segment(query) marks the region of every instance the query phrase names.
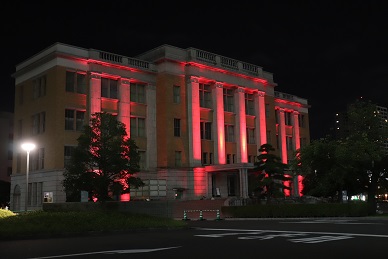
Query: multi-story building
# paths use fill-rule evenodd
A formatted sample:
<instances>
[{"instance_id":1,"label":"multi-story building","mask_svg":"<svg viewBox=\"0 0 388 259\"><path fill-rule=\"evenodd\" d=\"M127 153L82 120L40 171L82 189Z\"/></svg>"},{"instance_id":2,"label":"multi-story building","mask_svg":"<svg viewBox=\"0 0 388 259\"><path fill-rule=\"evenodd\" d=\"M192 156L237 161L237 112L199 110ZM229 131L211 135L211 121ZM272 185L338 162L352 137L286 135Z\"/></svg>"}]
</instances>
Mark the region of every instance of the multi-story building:
<instances>
[{"instance_id":1,"label":"multi-story building","mask_svg":"<svg viewBox=\"0 0 388 259\"><path fill-rule=\"evenodd\" d=\"M10 187L12 168L13 144L13 113L9 112L4 112L0 112L0 141L1 145L0 152L0 208L7 206L10 200Z\"/></svg>"},{"instance_id":2,"label":"multi-story building","mask_svg":"<svg viewBox=\"0 0 388 259\"><path fill-rule=\"evenodd\" d=\"M20 143L28 140L36 143L36 149L30 152L28 209L39 209L44 201L65 202L66 198L62 185L64 166L77 142L83 124L88 123L92 114L103 111L115 114L126 126L127 133L139 147L141 171L137 175L147 184L140 189L131 190L131 199L199 199L203 197L249 197L250 191L248 187L249 175L261 144L268 143L274 147L284 163L288 162L297 148L309 143L308 103L306 99L276 91L272 74L255 65L193 48L183 49L168 45L162 45L134 58L92 49L87 49L57 43L16 66L15 79L15 147L11 191L13 210L19 210L25 202L26 170L26 152L20 149ZM290 184L295 188L288 195L300 195L300 177Z\"/></svg>"}]
</instances>

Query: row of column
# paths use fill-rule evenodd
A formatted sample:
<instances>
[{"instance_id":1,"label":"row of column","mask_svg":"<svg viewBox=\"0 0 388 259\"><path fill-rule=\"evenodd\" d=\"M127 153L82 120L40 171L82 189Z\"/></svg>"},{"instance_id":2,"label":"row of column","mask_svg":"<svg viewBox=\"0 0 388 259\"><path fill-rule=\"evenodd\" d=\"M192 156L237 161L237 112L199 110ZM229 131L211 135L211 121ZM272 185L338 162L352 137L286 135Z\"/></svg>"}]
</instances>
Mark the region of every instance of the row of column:
<instances>
[{"instance_id":1,"label":"row of column","mask_svg":"<svg viewBox=\"0 0 388 259\"><path fill-rule=\"evenodd\" d=\"M188 92L188 106L189 147L189 152L190 166L194 167L201 166L201 156L202 152L201 147L200 124L199 78L194 77L190 77L187 82L189 91ZM216 125L213 127L214 135L214 160L216 164L226 164L225 143L225 132L223 86L221 82L216 82L212 91L213 117L213 123ZM236 91L234 98L236 106L235 135L235 139L237 151L237 163L248 163L248 157L246 127L245 92L244 88L240 87ZM266 138L266 122L265 109L264 92L256 91L254 101L256 119L255 124L256 132L256 138L258 146L267 142Z\"/></svg>"}]
</instances>

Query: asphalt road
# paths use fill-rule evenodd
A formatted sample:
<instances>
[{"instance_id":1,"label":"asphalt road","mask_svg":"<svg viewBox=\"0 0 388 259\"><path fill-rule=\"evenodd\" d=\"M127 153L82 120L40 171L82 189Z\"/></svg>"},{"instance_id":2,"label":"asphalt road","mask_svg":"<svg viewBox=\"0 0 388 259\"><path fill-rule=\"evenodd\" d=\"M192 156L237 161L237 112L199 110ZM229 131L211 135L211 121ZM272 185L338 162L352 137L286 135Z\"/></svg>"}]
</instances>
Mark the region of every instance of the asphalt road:
<instances>
[{"instance_id":1,"label":"asphalt road","mask_svg":"<svg viewBox=\"0 0 388 259\"><path fill-rule=\"evenodd\" d=\"M19 258L176 258L184 259L189 258L209 258L213 259L226 258L311 258L315 259L320 258L388 258L388 218L315 218L307 219L213 220L193 220L187 221L190 228L179 230L145 230L129 232L103 234L93 233L89 235L66 237L38 238L19 240L0 241L0 258L4 259Z\"/></svg>"}]
</instances>

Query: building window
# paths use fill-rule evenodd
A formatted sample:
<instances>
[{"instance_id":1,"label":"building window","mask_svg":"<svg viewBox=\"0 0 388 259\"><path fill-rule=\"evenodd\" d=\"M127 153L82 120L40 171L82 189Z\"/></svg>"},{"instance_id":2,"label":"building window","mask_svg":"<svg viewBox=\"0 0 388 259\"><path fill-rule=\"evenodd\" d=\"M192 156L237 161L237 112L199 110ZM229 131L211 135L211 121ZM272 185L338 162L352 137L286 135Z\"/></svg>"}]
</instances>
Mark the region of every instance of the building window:
<instances>
[{"instance_id":1,"label":"building window","mask_svg":"<svg viewBox=\"0 0 388 259\"><path fill-rule=\"evenodd\" d=\"M31 171L43 169L44 167L44 162L45 150L44 148L40 148L35 152L31 152L31 160L30 167Z\"/></svg>"},{"instance_id":2,"label":"building window","mask_svg":"<svg viewBox=\"0 0 388 259\"><path fill-rule=\"evenodd\" d=\"M180 159L182 159L181 155L181 151L175 151L175 167L181 167L182 160Z\"/></svg>"},{"instance_id":3,"label":"building window","mask_svg":"<svg viewBox=\"0 0 388 259\"><path fill-rule=\"evenodd\" d=\"M71 92L83 94L86 94L86 75L87 74L78 72L70 71L66 71L66 90L67 92Z\"/></svg>"},{"instance_id":4,"label":"building window","mask_svg":"<svg viewBox=\"0 0 388 259\"><path fill-rule=\"evenodd\" d=\"M65 130L72 130L81 131L83 128L84 123L85 111L76 110L70 109L65 109Z\"/></svg>"},{"instance_id":5,"label":"building window","mask_svg":"<svg viewBox=\"0 0 388 259\"><path fill-rule=\"evenodd\" d=\"M287 125L291 126L292 124L292 113L290 112L284 112L285 116L285 125Z\"/></svg>"},{"instance_id":6,"label":"building window","mask_svg":"<svg viewBox=\"0 0 388 259\"><path fill-rule=\"evenodd\" d=\"M266 118L269 118L270 117L270 113L269 104L266 103L265 106L265 114Z\"/></svg>"},{"instance_id":7,"label":"building window","mask_svg":"<svg viewBox=\"0 0 388 259\"><path fill-rule=\"evenodd\" d=\"M176 137L180 137L181 133L180 134L181 129L181 125L180 124L181 120L176 118L174 118L174 136Z\"/></svg>"},{"instance_id":8,"label":"building window","mask_svg":"<svg viewBox=\"0 0 388 259\"><path fill-rule=\"evenodd\" d=\"M245 93L245 110L247 115L255 115L254 102L254 96L253 94Z\"/></svg>"},{"instance_id":9,"label":"building window","mask_svg":"<svg viewBox=\"0 0 388 259\"><path fill-rule=\"evenodd\" d=\"M149 179L143 181L145 185L141 187L137 188L130 188L131 198L138 199L154 198L161 197L166 197L167 195L167 181L164 179Z\"/></svg>"},{"instance_id":10,"label":"building window","mask_svg":"<svg viewBox=\"0 0 388 259\"><path fill-rule=\"evenodd\" d=\"M225 128L225 141L228 142L234 142L234 125L225 125L224 130Z\"/></svg>"},{"instance_id":11,"label":"building window","mask_svg":"<svg viewBox=\"0 0 388 259\"><path fill-rule=\"evenodd\" d=\"M253 128L248 128L246 129L247 139L247 143L250 144L255 144L255 129Z\"/></svg>"},{"instance_id":12,"label":"building window","mask_svg":"<svg viewBox=\"0 0 388 259\"><path fill-rule=\"evenodd\" d=\"M141 103L145 103L145 84L135 83L130 83L130 100L133 102Z\"/></svg>"},{"instance_id":13,"label":"building window","mask_svg":"<svg viewBox=\"0 0 388 259\"><path fill-rule=\"evenodd\" d=\"M208 163L207 159L208 153L207 152L203 152L202 159L202 163L203 165L207 165Z\"/></svg>"},{"instance_id":14,"label":"building window","mask_svg":"<svg viewBox=\"0 0 388 259\"><path fill-rule=\"evenodd\" d=\"M146 152L144 151L138 151L139 157L140 157L139 164L140 170L145 170L146 168Z\"/></svg>"},{"instance_id":15,"label":"building window","mask_svg":"<svg viewBox=\"0 0 388 259\"><path fill-rule=\"evenodd\" d=\"M223 89L224 107L224 111L230 112L234 112L234 90L232 89L225 88Z\"/></svg>"},{"instance_id":16,"label":"building window","mask_svg":"<svg viewBox=\"0 0 388 259\"><path fill-rule=\"evenodd\" d=\"M286 136L286 142L287 150L294 150L293 145L293 140L292 136Z\"/></svg>"},{"instance_id":17,"label":"building window","mask_svg":"<svg viewBox=\"0 0 388 259\"><path fill-rule=\"evenodd\" d=\"M271 138L271 131L269 130L267 130L266 135L267 140L266 138L266 140L268 144L271 144L272 143ZM262 144L264 144L263 142Z\"/></svg>"},{"instance_id":18,"label":"building window","mask_svg":"<svg viewBox=\"0 0 388 259\"><path fill-rule=\"evenodd\" d=\"M131 138L136 137L146 137L145 120L145 118L137 117L131 117L130 122L130 136Z\"/></svg>"},{"instance_id":19,"label":"building window","mask_svg":"<svg viewBox=\"0 0 388 259\"><path fill-rule=\"evenodd\" d=\"M209 153L209 164L213 164L213 153Z\"/></svg>"},{"instance_id":20,"label":"building window","mask_svg":"<svg viewBox=\"0 0 388 259\"><path fill-rule=\"evenodd\" d=\"M236 163L236 156L234 153L232 156L232 163Z\"/></svg>"},{"instance_id":21,"label":"building window","mask_svg":"<svg viewBox=\"0 0 388 259\"><path fill-rule=\"evenodd\" d=\"M275 110L275 120L276 124L279 124L279 111L277 110Z\"/></svg>"},{"instance_id":22,"label":"building window","mask_svg":"<svg viewBox=\"0 0 388 259\"><path fill-rule=\"evenodd\" d=\"M205 84L201 83L199 85L199 89L200 107L208 108L212 108L211 93L211 87L209 84Z\"/></svg>"},{"instance_id":23,"label":"building window","mask_svg":"<svg viewBox=\"0 0 388 259\"><path fill-rule=\"evenodd\" d=\"M67 167L71 162L71 158L73 155L75 148L74 146L64 146L64 166Z\"/></svg>"},{"instance_id":24,"label":"building window","mask_svg":"<svg viewBox=\"0 0 388 259\"><path fill-rule=\"evenodd\" d=\"M114 79L106 78L101 78L101 96L104 97L113 99L117 99L118 97L118 80Z\"/></svg>"},{"instance_id":25,"label":"building window","mask_svg":"<svg viewBox=\"0 0 388 259\"><path fill-rule=\"evenodd\" d=\"M174 85L173 88L173 102L177 104L181 103L180 102L180 86Z\"/></svg>"},{"instance_id":26,"label":"building window","mask_svg":"<svg viewBox=\"0 0 388 259\"><path fill-rule=\"evenodd\" d=\"M41 112L41 113L34 114L32 117L32 134L37 135L35 134L40 134L45 132L45 112Z\"/></svg>"},{"instance_id":27,"label":"building window","mask_svg":"<svg viewBox=\"0 0 388 259\"><path fill-rule=\"evenodd\" d=\"M298 119L299 127L304 128L305 126L305 115L301 114L298 114Z\"/></svg>"},{"instance_id":28,"label":"building window","mask_svg":"<svg viewBox=\"0 0 388 259\"><path fill-rule=\"evenodd\" d=\"M226 163L229 164L231 163L231 154L227 154L226 159Z\"/></svg>"},{"instance_id":29,"label":"building window","mask_svg":"<svg viewBox=\"0 0 388 259\"><path fill-rule=\"evenodd\" d=\"M46 95L46 76L43 76L38 78L34 80L33 81L33 99L38 99L36 98L42 97Z\"/></svg>"},{"instance_id":30,"label":"building window","mask_svg":"<svg viewBox=\"0 0 388 259\"><path fill-rule=\"evenodd\" d=\"M200 131L201 139L211 140L212 139L212 135L211 133L212 131L211 122L200 122Z\"/></svg>"}]
</instances>

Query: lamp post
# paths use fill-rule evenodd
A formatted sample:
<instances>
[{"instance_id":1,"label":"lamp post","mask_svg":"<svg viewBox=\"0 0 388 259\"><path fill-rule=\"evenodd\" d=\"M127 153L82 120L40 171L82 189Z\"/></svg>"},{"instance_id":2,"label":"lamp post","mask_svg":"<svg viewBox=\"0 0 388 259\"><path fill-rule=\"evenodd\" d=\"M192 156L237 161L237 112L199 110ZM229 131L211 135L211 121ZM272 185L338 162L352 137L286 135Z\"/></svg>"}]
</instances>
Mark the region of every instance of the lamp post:
<instances>
[{"instance_id":1,"label":"lamp post","mask_svg":"<svg viewBox=\"0 0 388 259\"><path fill-rule=\"evenodd\" d=\"M25 202L25 210L27 213L28 201L28 192L29 178L28 180L29 174L29 155L30 151L34 149L35 148L35 144L31 143L25 143L21 145L22 149L26 151L27 153L27 160L26 177L26 185Z\"/></svg>"}]
</instances>

